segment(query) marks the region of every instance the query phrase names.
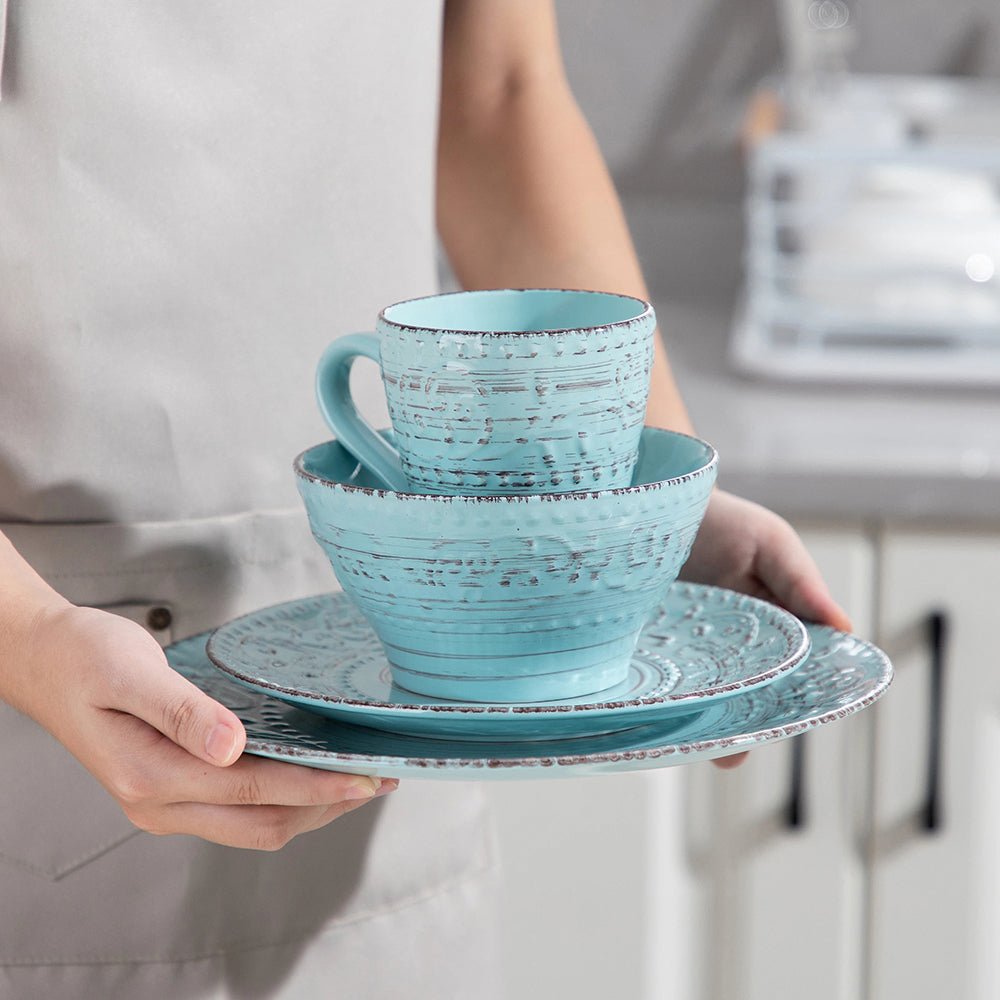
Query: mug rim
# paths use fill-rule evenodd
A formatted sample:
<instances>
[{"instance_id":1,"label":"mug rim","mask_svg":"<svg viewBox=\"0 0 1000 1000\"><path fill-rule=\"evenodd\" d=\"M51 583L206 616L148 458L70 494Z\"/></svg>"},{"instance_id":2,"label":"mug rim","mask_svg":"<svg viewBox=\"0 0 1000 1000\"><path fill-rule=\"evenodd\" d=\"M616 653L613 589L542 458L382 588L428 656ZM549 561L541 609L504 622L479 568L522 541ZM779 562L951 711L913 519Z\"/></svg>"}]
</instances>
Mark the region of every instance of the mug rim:
<instances>
[{"instance_id":1,"label":"mug rim","mask_svg":"<svg viewBox=\"0 0 1000 1000\"><path fill-rule=\"evenodd\" d=\"M549 287L506 287L504 288L464 289L408 298L385 306L378 313L377 322L400 330L413 331L433 331L460 336L491 337L509 337L542 336L610 329L636 324L655 315L652 303L633 295L596 289L559 288ZM633 302L642 307L641 311L628 318L604 323L526 331L522 330L492 330L488 331L414 324L402 322L387 315L390 310L434 299L475 295L507 294L505 293L556 293L576 295L588 295Z\"/></svg>"},{"instance_id":2,"label":"mug rim","mask_svg":"<svg viewBox=\"0 0 1000 1000\"><path fill-rule=\"evenodd\" d=\"M294 458L293 469L298 477L320 486L342 490L346 493L393 498L403 501L432 501L450 503L530 503L593 500L603 497L639 494L663 489L698 479L710 474L718 467L719 455L715 447L703 439L691 434L647 425L642 430L688 439L705 448L708 456L699 467L688 473L653 482L601 490L493 495L442 494L401 492L381 487L370 487L333 480L309 471L305 467L305 457L316 450L331 443L339 443L335 437L305 449Z\"/></svg>"}]
</instances>

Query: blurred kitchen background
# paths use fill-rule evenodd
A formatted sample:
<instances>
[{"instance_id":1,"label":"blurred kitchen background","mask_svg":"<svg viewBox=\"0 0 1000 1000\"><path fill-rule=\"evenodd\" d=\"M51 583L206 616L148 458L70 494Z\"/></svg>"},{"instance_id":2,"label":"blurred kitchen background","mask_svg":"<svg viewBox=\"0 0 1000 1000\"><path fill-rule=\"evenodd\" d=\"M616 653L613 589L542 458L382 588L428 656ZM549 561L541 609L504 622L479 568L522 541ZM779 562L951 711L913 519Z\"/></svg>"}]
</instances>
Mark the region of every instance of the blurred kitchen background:
<instances>
[{"instance_id":1,"label":"blurred kitchen background","mask_svg":"<svg viewBox=\"0 0 1000 1000\"><path fill-rule=\"evenodd\" d=\"M720 485L783 513L799 529L859 633L887 648L898 670L893 688L878 708L800 739L755 751L745 766L727 773L706 764L634 775L492 786L505 868L504 947L511 998L723 1000L983 1000L1000 996L1000 611L1000 5L990 0L560 0L561 34L571 82L617 179L680 384L699 432L720 450Z\"/></svg>"}]
</instances>

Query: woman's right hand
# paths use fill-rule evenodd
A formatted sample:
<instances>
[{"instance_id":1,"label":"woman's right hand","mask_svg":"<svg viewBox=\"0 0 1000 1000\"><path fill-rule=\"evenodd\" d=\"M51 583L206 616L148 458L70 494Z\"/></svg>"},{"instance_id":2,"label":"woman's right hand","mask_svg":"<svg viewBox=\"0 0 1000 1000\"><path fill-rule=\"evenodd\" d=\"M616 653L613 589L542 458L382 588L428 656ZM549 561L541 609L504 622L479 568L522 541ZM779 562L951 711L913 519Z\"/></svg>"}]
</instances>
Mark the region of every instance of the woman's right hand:
<instances>
[{"instance_id":1,"label":"woman's right hand","mask_svg":"<svg viewBox=\"0 0 1000 1000\"><path fill-rule=\"evenodd\" d=\"M2 695L59 739L105 787L136 826L153 834L192 834L219 844L275 851L299 834L317 829L398 785L397 781L329 772L242 754L246 736L239 718L172 669L156 641L138 624L109 613L59 602L40 611L15 647L21 680Z\"/></svg>"}]
</instances>

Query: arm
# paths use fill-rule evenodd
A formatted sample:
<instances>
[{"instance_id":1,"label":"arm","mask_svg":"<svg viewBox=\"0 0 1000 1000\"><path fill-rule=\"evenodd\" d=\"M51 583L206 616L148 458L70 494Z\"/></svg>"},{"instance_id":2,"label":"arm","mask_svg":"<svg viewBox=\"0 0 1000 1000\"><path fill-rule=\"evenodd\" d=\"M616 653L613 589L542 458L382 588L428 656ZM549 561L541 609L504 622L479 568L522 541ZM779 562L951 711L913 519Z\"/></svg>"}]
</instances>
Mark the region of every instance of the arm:
<instances>
[{"instance_id":1,"label":"arm","mask_svg":"<svg viewBox=\"0 0 1000 1000\"><path fill-rule=\"evenodd\" d=\"M649 297L624 215L599 149L569 89L560 56L553 5L549 0L448 0L445 15L437 195L437 214L440 233L458 279L466 288L544 286L591 288ZM774 513L719 490L714 495L683 576L753 593L785 606L802 617L849 629L849 620L831 598L814 563L791 526ZM692 428L659 337L646 421L685 432Z\"/></svg>"}]
</instances>

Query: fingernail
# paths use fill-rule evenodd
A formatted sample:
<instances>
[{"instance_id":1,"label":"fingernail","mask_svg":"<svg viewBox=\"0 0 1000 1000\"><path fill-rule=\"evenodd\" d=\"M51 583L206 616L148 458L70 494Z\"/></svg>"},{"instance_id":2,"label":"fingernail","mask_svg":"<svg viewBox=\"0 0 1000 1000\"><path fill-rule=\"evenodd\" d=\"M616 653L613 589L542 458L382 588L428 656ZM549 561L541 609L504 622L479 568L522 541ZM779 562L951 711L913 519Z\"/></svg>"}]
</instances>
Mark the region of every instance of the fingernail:
<instances>
[{"instance_id":1,"label":"fingernail","mask_svg":"<svg viewBox=\"0 0 1000 1000\"><path fill-rule=\"evenodd\" d=\"M344 794L344 800L348 801L361 800L372 798L379 789L381 785L381 779L373 776L371 777L366 776L358 779L350 784L347 788Z\"/></svg>"},{"instance_id":2,"label":"fingernail","mask_svg":"<svg viewBox=\"0 0 1000 1000\"><path fill-rule=\"evenodd\" d=\"M207 755L218 764L228 764L232 758L236 747L237 739L237 733L230 727L224 724L217 724L210 732L206 740L205 747Z\"/></svg>"},{"instance_id":3,"label":"fingernail","mask_svg":"<svg viewBox=\"0 0 1000 1000\"><path fill-rule=\"evenodd\" d=\"M375 794L375 797L380 797L396 790L399 785L399 779L381 779L381 786Z\"/></svg>"}]
</instances>

